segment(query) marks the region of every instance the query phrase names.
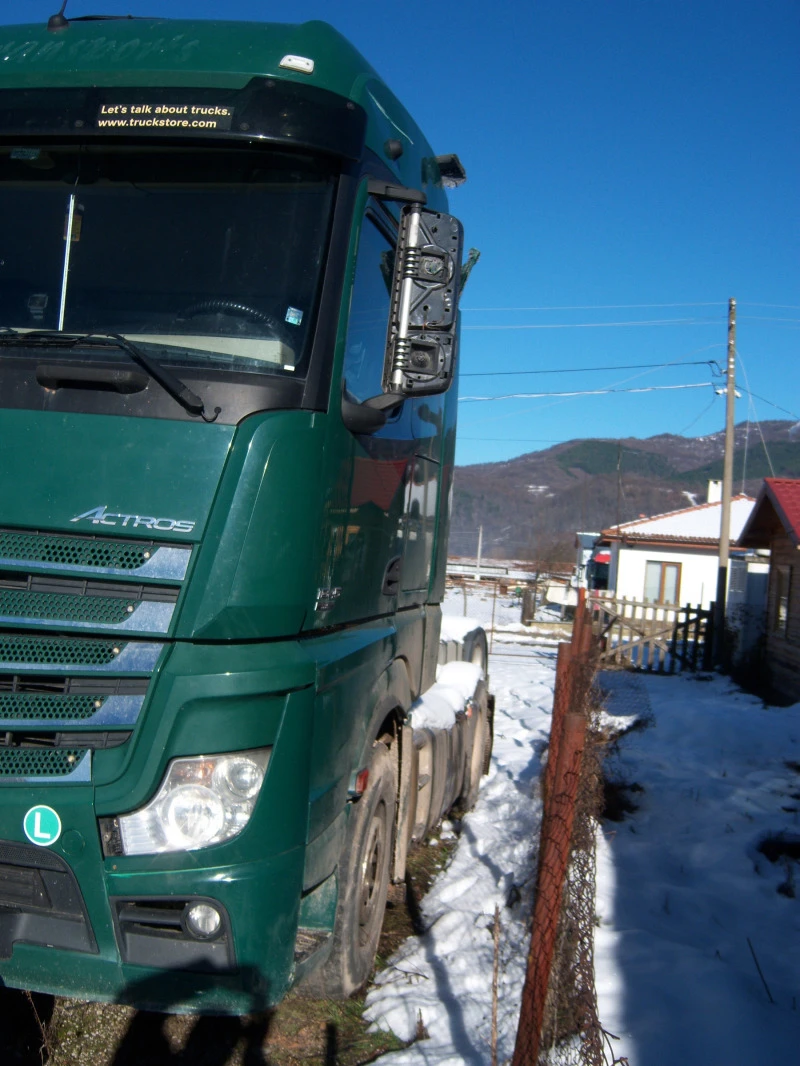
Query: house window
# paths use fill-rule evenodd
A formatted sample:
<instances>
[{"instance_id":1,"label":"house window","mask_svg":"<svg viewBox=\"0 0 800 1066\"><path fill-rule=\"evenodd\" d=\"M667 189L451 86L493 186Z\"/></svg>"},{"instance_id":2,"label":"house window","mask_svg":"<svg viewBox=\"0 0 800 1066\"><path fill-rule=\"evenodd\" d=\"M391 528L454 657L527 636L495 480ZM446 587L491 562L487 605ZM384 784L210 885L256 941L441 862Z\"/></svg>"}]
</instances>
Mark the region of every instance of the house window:
<instances>
[{"instance_id":1,"label":"house window","mask_svg":"<svg viewBox=\"0 0 800 1066\"><path fill-rule=\"evenodd\" d=\"M775 569L775 595L773 621L773 631L784 637L788 636L789 607L791 588L792 567L778 565Z\"/></svg>"},{"instance_id":2,"label":"house window","mask_svg":"<svg viewBox=\"0 0 800 1066\"><path fill-rule=\"evenodd\" d=\"M674 604L678 603L680 584L681 564L652 561L646 561L644 596L644 601L648 603L665 603Z\"/></svg>"}]
</instances>

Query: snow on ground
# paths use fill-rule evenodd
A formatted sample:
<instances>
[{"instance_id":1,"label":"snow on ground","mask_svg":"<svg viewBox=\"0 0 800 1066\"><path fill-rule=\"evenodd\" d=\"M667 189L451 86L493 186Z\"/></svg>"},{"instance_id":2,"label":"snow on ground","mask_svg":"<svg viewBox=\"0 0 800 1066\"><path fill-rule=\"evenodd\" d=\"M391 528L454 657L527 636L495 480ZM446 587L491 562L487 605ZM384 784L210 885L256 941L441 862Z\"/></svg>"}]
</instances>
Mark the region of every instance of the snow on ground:
<instances>
[{"instance_id":1,"label":"snow on ground","mask_svg":"<svg viewBox=\"0 0 800 1066\"><path fill-rule=\"evenodd\" d=\"M528 652L509 660L498 652L490 662L491 686L496 698L494 750L491 772L484 778L477 806L463 819L459 841L446 870L440 875L421 904L427 932L422 938L410 938L378 976L367 1000L367 1017L378 1026L391 1029L404 1040L414 1036L420 1012L430 1038L380 1060L388 1066L419 1066L423 1064L486 1063L490 1061L491 996L493 954L492 931L495 903L501 911L501 972L499 993L498 1058L503 1063L513 1052L528 944L534 849L537 845L541 810L535 787L540 767L539 757L549 732L554 680L555 649L545 648L535 657Z\"/></svg>"},{"instance_id":2,"label":"snow on ground","mask_svg":"<svg viewBox=\"0 0 800 1066\"><path fill-rule=\"evenodd\" d=\"M800 708L767 708L723 677L603 675L600 681L613 691L607 709L613 713L650 713L652 724L624 735L606 769L614 778L642 788L627 795L639 808L619 823L604 823L598 846L598 911L602 920L596 936L596 970L601 1023L621 1040L613 1042L615 1055L628 1057L631 1066L696 1066L800 1062L800 899L790 896L797 862L771 864L756 848L770 834L785 834L800 842ZM770 1003L747 940L754 950L774 1002Z\"/></svg>"},{"instance_id":3,"label":"snow on ground","mask_svg":"<svg viewBox=\"0 0 800 1066\"><path fill-rule=\"evenodd\" d=\"M468 630L460 628L461 619L466 618L488 630L492 627L493 613L495 635L501 632L511 635L541 635L546 632L546 627L526 626L521 625L521 601L510 593L494 595L494 587L492 583L481 584L468 582L463 585L448 589L443 606L447 636L457 637ZM549 605L537 607L536 620L551 623L560 621L560 608ZM569 628L571 622L564 625Z\"/></svg>"},{"instance_id":4,"label":"snow on ground","mask_svg":"<svg viewBox=\"0 0 800 1066\"><path fill-rule=\"evenodd\" d=\"M617 823L605 822L598 834L598 915L595 956L600 1019L605 1029L618 1037L612 1048L633 1066L746 1066L800 1061L800 897L797 861L770 863L757 846L775 833L800 844L800 708L767 708L724 678L604 673L600 681L608 693L607 723L620 731L642 722L620 738L606 765L613 779L638 787L625 795L639 807ZM385 1066L446 1066L490 1062L492 926L495 903L500 905L502 927L498 1062L512 1057L528 943L534 855L541 813L536 787L541 755L549 734L556 648L540 644L532 649L497 642L489 669L496 700L494 760L474 811L464 818L458 846L421 906L428 933L408 940L390 961L368 995L367 1017L408 1040L414 1035L420 1013L429 1037L383 1059ZM470 615L485 623L491 616L491 598L470 601ZM461 615L461 594L458 590L445 609ZM512 609L504 607L503 625L513 625ZM752 954L754 950L774 1004L770 1000Z\"/></svg>"}]
</instances>

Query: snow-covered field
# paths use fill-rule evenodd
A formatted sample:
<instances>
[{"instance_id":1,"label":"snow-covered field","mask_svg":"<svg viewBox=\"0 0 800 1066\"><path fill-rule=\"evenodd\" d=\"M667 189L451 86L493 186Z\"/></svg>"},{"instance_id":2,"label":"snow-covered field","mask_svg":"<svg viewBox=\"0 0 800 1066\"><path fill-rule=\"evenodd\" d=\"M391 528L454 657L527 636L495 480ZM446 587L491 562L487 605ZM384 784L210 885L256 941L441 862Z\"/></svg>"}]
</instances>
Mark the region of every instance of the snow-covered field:
<instances>
[{"instance_id":1,"label":"snow-covered field","mask_svg":"<svg viewBox=\"0 0 800 1066\"><path fill-rule=\"evenodd\" d=\"M596 973L601 1024L622 1039L613 1043L616 1056L627 1056L632 1066L788 1064L800 1062L800 899L783 893L800 892L797 861L771 863L758 850L759 842L776 833L800 842L800 708L767 708L722 677L654 677L605 673L600 682L613 690L608 710L652 715L650 726L623 736L618 753L607 761L607 775L642 788L627 795L639 808L617 824L605 822L598 847L598 910L602 921L596 935Z\"/></svg>"},{"instance_id":2,"label":"snow-covered field","mask_svg":"<svg viewBox=\"0 0 800 1066\"><path fill-rule=\"evenodd\" d=\"M800 705L786 709L766 708L724 679L604 674L602 680L609 692L608 709L622 729L643 716L651 724L625 734L608 764L613 776L638 788L625 794L639 807L619 823L605 823L598 837L598 913L596 968L601 1023L616 1036L614 1055L627 1057L631 1066L725 1066L800 1063L800 906L797 862L770 863L756 848L766 836L777 833L800 843ZM422 903L427 934L407 941L379 977L368 998L368 1017L406 1039L414 1035L420 1015L430 1037L382 1060L391 1066L490 1062L493 909L500 904L501 924L498 1062L505 1063L512 1056L528 941L534 852L541 813L535 787L549 730L555 662L553 643L522 647L513 630L520 608L499 600L490 681L497 700L493 765L474 811L465 817L455 854ZM468 613L487 625L491 616L491 598L471 594ZM461 591L447 601L448 613L462 614Z\"/></svg>"}]
</instances>

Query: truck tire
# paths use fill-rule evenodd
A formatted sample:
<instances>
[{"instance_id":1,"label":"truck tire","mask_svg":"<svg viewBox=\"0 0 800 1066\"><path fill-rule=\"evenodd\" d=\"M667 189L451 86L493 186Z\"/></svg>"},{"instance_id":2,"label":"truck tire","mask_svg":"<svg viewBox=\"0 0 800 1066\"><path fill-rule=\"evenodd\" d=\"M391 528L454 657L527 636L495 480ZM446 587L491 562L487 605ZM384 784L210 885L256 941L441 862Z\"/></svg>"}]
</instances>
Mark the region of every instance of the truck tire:
<instances>
[{"instance_id":1,"label":"truck tire","mask_svg":"<svg viewBox=\"0 0 800 1066\"><path fill-rule=\"evenodd\" d=\"M472 700L473 713L476 717L471 746L465 753L463 788L457 803L466 811L471 810L477 802L481 778L486 771L486 767L491 751L491 732L489 718L488 697L485 682L479 681Z\"/></svg>"},{"instance_id":2,"label":"truck tire","mask_svg":"<svg viewBox=\"0 0 800 1066\"><path fill-rule=\"evenodd\" d=\"M487 673L488 661L487 641L485 631L479 627L465 634L462 643L462 660L476 664L480 667L484 675Z\"/></svg>"},{"instance_id":3,"label":"truck tire","mask_svg":"<svg viewBox=\"0 0 800 1066\"><path fill-rule=\"evenodd\" d=\"M338 898L331 953L327 961L306 980L304 992L343 1000L362 987L370 976L382 927L388 889L395 825L396 782L394 760L386 744L375 742L370 763L367 789L354 805L350 816L345 844L339 863Z\"/></svg>"}]
</instances>

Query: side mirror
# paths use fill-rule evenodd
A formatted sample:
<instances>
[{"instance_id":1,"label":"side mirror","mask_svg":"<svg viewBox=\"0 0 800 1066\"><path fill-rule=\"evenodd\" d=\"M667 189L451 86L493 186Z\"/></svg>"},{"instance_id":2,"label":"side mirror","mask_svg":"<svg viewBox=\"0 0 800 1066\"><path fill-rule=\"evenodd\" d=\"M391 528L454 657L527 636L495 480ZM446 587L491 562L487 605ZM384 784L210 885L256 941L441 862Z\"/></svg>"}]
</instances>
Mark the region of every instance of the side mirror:
<instances>
[{"instance_id":1,"label":"side mirror","mask_svg":"<svg viewBox=\"0 0 800 1066\"><path fill-rule=\"evenodd\" d=\"M392 298L383 386L385 392L408 396L441 393L449 387L455 367L456 325L460 283L463 230L460 222L452 216L427 209L418 203L409 203L402 208L392 290Z\"/></svg>"}]
</instances>

